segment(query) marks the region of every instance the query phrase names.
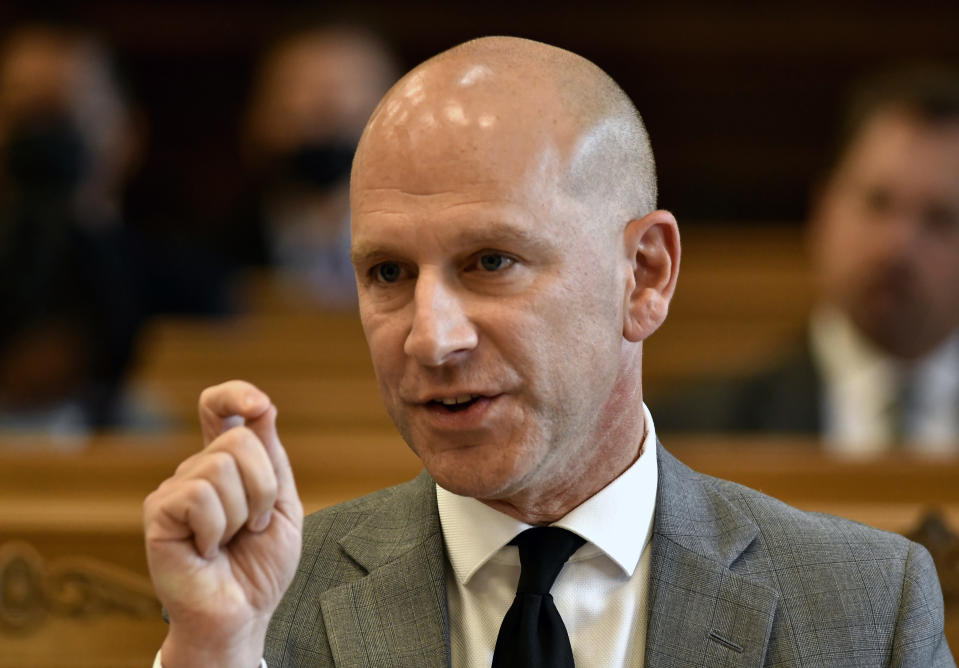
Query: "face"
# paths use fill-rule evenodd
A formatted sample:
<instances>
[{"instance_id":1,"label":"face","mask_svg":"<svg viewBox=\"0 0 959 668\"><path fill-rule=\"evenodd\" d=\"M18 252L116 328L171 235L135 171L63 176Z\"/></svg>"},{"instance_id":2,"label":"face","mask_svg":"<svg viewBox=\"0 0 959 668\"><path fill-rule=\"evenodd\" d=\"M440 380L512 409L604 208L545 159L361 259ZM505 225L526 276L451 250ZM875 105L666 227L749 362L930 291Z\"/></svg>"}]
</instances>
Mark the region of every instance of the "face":
<instances>
[{"instance_id":1,"label":"face","mask_svg":"<svg viewBox=\"0 0 959 668\"><path fill-rule=\"evenodd\" d=\"M20 124L49 116L60 117L77 133L89 160L85 181L88 189L112 192L121 185L134 159L137 147L132 125L124 101L109 68L106 55L95 43L78 37L65 36L39 29L26 29L11 40L0 64L0 149L7 142Z\"/></svg>"},{"instance_id":2,"label":"face","mask_svg":"<svg viewBox=\"0 0 959 668\"><path fill-rule=\"evenodd\" d=\"M928 352L959 326L959 123L926 124L899 112L880 112L865 126L825 190L813 218L813 249L818 279L825 297L847 312L859 329L878 346L895 355L910 359Z\"/></svg>"},{"instance_id":3,"label":"face","mask_svg":"<svg viewBox=\"0 0 959 668\"><path fill-rule=\"evenodd\" d=\"M353 250L362 318L379 384L388 410L402 434L436 480L452 492L484 499L503 499L532 490L560 494L585 476L615 429L617 386L621 381L625 254L618 235L590 223L590 210L562 192L563 147L524 128L508 128L510 114L483 115L452 92L439 112L422 109L391 126L389 104L382 110L357 158L352 189Z\"/></svg>"},{"instance_id":4,"label":"face","mask_svg":"<svg viewBox=\"0 0 959 668\"><path fill-rule=\"evenodd\" d=\"M279 48L270 58L253 103L250 130L259 149L271 154L288 153L303 144L338 141L354 144L371 112L387 86L389 66L371 44L348 34L306 34Z\"/></svg>"}]
</instances>

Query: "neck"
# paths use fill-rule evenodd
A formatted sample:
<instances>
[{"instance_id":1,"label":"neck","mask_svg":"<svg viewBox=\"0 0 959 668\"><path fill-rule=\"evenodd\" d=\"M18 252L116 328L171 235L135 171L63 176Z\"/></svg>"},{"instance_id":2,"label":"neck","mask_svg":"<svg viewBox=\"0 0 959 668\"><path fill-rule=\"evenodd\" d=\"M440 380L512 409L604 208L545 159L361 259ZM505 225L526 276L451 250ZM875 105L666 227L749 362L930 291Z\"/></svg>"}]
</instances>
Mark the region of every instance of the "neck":
<instances>
[{"instance_id":1,"label":"neck","mask_svg":"<svg viewBox=\"0 0 959 668\"><path fill-rule=\"evenodd\" d=\"M580 457L572 457L567 450L563 462L552 468L540 483L527 486L522 490L503 499L479 499L494 509L531 525L544 525L557 521L603 489L635 463L641 454L648 430L642 405L641 383L629 381L631 377L640 378L637 374L621 377L616 383L598 424L600 425L578 450Z\"/></svg>"},{"instance_id":2,"label":"neck","mask_svg":"<svg viewBox=\"0 0 959 668\"><path fill-rule=\"evenodd\" d=\"M521 494L502 500L480 500L485 504L494 509L530 525L547 525L558 521L580 505L598 493L635 463L643 452L642 444L645 439L645 433L642 439L638 441L630 457L604 468L611 472L601 478L601 483L588 486L564 487L552 488L548 496L533 494Z\"/></svg>"}]
</instances>

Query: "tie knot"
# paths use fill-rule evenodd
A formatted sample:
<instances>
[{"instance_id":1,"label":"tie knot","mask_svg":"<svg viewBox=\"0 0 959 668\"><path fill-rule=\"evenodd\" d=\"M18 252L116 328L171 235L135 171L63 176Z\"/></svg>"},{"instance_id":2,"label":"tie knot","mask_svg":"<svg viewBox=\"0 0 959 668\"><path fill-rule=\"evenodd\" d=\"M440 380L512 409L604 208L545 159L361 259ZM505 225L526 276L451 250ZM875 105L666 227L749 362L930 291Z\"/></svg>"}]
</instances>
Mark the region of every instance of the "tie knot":
<instances>
[{"instance_id":1,"label":"tie knot","mask_svg":"<svg viewBox=\"0 0 959 668\"><path fill-rule=\"evenodd\" d=\"M547 595L565 563L574 552L586 542L583 538L565 529L557 527L536 527L523 531L510 542L519 548L521 567L521 573L517 593Z\"/></svg>"}]
</instances>

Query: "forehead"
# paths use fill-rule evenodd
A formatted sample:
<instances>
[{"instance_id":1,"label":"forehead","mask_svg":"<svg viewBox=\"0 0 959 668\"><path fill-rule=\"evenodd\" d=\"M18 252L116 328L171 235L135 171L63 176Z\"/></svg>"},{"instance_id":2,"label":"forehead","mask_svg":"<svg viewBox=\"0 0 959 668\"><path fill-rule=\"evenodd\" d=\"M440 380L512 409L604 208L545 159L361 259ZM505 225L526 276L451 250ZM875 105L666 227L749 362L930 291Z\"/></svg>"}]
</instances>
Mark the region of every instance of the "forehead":
<instances>
[{"instance_id":1,"label":"forehead","mask_svg":"<svg viewBox=\"0 0 959 668\"><path fill-rule=\"evenodd\" d=\"M901 112L889 111L878 114L865 125L840 168L846 175L861 180L884 180L894 185L951 198L959 198L959 121L927 122Z\"/></svg>"},{"instance_id":2,"label":"forehead","mask_svg":"<svg viewBox=\"0 0 959 668\"><path fill-rule=\"evenodd\" d=\"M455 252L467 247L496 246L504 250L517 247L543 247L548 239L558 239L562 231L572 228L570 215L563 215L564 196L548 183L531 179L471 178L476 175L469 169L450 169L445 175L439 170L434 178L415 177L393 187L354 188L352 202L352 242L354 258L361 258L389 248L415 250L438 248Z\"/></svg>"},{"instance_id":3,"label":"forehead","mask_svg":"<svg viewBox=\"0 0 959 668\"><path fill-rule=\"evenodd\" d=\"M425 235L473 234L471 227L496 225L501 231L508 224L514 228L555 227L574 204L564 189L570 149L576 138L576 130L547 81L524 81L490 63L456 62L412 72L396 85L371 118L357 152L351 183L351 204L354 240L403 233L408 238Z\"/></svg>"}]
</instances>

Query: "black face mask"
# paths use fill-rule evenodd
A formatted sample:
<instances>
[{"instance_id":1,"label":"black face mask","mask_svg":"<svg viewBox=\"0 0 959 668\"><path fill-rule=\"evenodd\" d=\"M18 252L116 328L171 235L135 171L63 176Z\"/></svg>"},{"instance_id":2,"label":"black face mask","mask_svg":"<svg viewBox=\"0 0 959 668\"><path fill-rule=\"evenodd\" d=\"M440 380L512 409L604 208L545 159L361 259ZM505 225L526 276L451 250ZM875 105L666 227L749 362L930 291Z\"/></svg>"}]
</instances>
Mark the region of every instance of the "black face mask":
<instances>
[{"instance_id":1,"label":"black face mask","mask_svg":"<svg viewBox=\"0 0 959 668\"><path fill-rule=\"evenodd\" d=\"M328 189L347 178L349 175L356 144L343 142L303 144L278 160L275 176L278 181L321 189Z\"/></svg>"},{"instance_id":2,"label":"black face mask","mask_svg":"<svg viewBox=\"0 0 959 668\"><path fill-rule=\"evenodd\" d=\"M90 167L90 153L81 134L70 120L60 115L47 115L30 118L15 127L9 139L5 156L7 172L17 187L28 192L71 192L85 179Z\"/></svg>"}]
</instances>

